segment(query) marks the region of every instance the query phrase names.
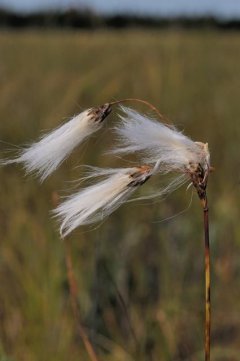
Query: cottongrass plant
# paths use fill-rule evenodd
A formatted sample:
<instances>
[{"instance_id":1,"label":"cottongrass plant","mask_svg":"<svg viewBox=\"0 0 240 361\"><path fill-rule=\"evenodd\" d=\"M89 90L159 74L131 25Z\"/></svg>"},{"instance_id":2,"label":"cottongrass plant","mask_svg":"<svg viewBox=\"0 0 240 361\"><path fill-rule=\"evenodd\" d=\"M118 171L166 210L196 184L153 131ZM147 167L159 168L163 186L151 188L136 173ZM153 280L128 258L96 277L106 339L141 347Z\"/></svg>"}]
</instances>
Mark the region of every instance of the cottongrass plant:
<instances>
[{"instance_id":1,"label":"cottongrass plant","mask_svg":"<svg viewBox=\"0 0 240 361\"><path fill-rule=\"evenodd\" d=\"M88 137L100 129L104 120L114 107L127 101L137 101L149 105L151 109L155 111L159 119L151 118L132 109L120 105L121 112L117 124L113 130L116 136L116 144L109 152L114 155L122 155L135 154L140 165L128 168L104 169L90 167L90 171L82 180L88 180L91 184L66 198L53 212L60 222L60 233L62 238L67 236L78 227L102 221L126 201L139 188L151 177L170 173L174 175L174 179L166 187L151 195L144 197L149 198L170 193L187 181L195 187L203 208L204 216L205 250L205 360L210 361L210 262L209 239L208 205L206 192L209 173L212 169L210 165L210 156L207 143L195 142L170 124L166 124L165 119L159 111L146 101L132 98L105 104L99 107L88 109L50 133L44 136L37 142L23 149L16 158L4 160L1 164L22 163L27 173L36 173L43 182L70 154L73 150ZM91 359L97 360L96 354L84 334L84 330L80 328L83 333L80 332L82 338L87 340L85 345ZM67 262L69 271L69 255ZM70 277L69 282L72 290Z\"/></svg>"}]
</instances>

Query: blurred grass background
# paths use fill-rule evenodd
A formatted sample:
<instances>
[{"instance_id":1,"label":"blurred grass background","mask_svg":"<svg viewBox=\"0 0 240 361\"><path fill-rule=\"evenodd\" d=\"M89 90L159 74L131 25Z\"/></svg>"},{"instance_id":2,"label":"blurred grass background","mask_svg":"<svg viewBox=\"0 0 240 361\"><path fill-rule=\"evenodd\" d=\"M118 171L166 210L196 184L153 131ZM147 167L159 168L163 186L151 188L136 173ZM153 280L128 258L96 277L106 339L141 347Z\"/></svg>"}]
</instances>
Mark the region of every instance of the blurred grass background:
<instances>
[{"instance_id":1,"label":"blurred grass background","mask_svg":"<svg viewBox=\"0 0 240 361\"><path fill-rule=\"evenodd\" d=\"M138 97L152 102L178 126L194 139L209 143L213 164L217 170L210 177L209 188L212 264L212 359L220 361L240 361L240 256L239 189L239 121L240 47L238 32L219 32L215 30L185 31L172 30L156 31L132 31L60 32L0 32L0 140L1 157L11 144L21 145L37 138L42 130L51 129L81 110L108 101L125 97ZM131 203L118 210L100 227L89 232L78 230L70 236L74 257L74 265L79 287L79 300L83 321L102 359L108 361L203 360L204 298L204 252L201 209L195 194L188 210L191 194L184 187L160 202ZM82 163L103 166L118 166L118 160L102 154L111 144L111 127L115 122L112 114L104 130L71 156L54 175L41 186L34 178L25 177L21 168L11 166L0 169L1 184L0 191L0 360L22 361L89 360L76 334L69 300L64 257L64 246L59 237L56 223L51 218L49 212L54 206L58 191L62 196L73 187L67 181L80 178L82 170L77 166ZM128 310L128 318L118 294L120 293ZM143 190L151 186L150 181Z\"/></svg>"}]
</instances>

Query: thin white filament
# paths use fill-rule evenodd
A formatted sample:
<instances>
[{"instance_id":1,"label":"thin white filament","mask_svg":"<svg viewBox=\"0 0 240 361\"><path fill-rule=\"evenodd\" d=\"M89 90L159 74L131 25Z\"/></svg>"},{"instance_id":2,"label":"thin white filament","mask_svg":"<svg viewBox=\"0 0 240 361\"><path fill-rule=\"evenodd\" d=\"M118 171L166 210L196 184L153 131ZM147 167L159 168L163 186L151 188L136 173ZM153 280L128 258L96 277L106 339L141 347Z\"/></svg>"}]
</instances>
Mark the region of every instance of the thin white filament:
<instances>
[{"instance_id":1,"label":"thin white filament","mask_svg":"<svg viewBox=\"0 0 240 361\"><path fill-rule=\"evenodd\" d=\"M185 208L181 211L171 216L157 221L153 221L152 223L154 224L158 223L162 223L173 219L176 218L185 213L189 211L188 210L191 208L193 197L193 191L192 189L190 200L186 208Z\"/></svg>"},{"instance_id":2,"label":"thin white filament","mask_svg":"<svg viewBox=\"0 0 240 361\"><path fill-rule=\"evenodd\" d=\"M128 202L146 200L150 200L154 199L155 200L152 204L161 200L166 197L170 194L175 191L182 186L188 181L189 177L185 174L179 174L181 175L176 175L166 186L162 186L159 190L156 190L148 194L134 198L133 197L130 201L129 199Z\"/></svg>"}]
</instances>

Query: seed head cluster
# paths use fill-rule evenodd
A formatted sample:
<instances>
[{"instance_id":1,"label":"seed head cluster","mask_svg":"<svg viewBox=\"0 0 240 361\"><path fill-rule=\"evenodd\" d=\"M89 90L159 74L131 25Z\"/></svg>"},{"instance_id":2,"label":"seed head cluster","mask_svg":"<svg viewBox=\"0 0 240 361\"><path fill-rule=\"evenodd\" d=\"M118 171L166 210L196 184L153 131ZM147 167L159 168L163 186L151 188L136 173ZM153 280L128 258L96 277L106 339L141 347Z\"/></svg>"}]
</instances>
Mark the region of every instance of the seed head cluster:
<instances>
[{"instance_id":1,"label":"seed head cluster","mask_svg":"<svg viewBox=\"0 0 240 361\"><path fill-rule=\"evenodd\" d=\"M116 141L109 153L122 156L132 154L137 158L138 166L128 168L104 169L89 166L90 172L82 178L92 183L66 198L52 213L61 221L60 232L63 238L80 226L102 221L122 204L127 201L134 192L153 176L173 173L174 178L167 186L146 197L148 198L169 193L190 180L196 189L200 198L204 197L210 166L210 157L207 143L195 142L171 125L167 125L160 121L142 114L130 108L120 106L120 113L117 124L113 129ZM112 103L107 103L99 107L91 108L80 113L64 124L49 133L44 135L36 142L22 148L18 154L11 159L1 160L2 165L21 163L25 169L26 173L34 173L42 181L52 174L71 153L77 147L93 134L101 129L106 118L112 110Z\"/></svg>"}]
</instances>

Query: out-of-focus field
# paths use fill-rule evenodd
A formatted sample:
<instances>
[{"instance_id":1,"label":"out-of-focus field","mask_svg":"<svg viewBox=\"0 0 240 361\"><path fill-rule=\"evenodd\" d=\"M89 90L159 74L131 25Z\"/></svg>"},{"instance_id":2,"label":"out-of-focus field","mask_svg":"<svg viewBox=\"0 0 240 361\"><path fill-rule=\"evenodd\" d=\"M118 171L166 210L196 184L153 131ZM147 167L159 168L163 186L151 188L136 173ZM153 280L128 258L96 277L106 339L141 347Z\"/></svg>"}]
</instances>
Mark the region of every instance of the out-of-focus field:
<instances>
[{"instance_id":1,"label":"out-of-focus field","mask_svg":"<svg viewBox=\"0 0 240 361\"><path fill-rule=\"evenodd\" d=\"M232 32L198 31L172 31L148 32L138 31L77 33L71 32L1 32L0 37L0 140L0 158L14 145L21 145L37 138L42 130L51 129L82 109L124 97L137 97L150 101L194 139L209 142L215 172L211 175L209 183L212 265L212 361L236 361L240 359L240 268L239 155L240 127L239 123L240 107L239 93L240 85L240 34ZM203 360L204 298L204 252L201 208L195 194L189 207L192 192L184 187L162 201L151 201L125 205L111 216L104 224L91 232L78 230L69 237L74 255L74 263L79 289L79 301L83 321L102 359L106 361L165 361ZM83 163L102 166L118 166L118 159L105 156L104 152L111 144L111 129L116 113L109 118L106 128L81 149L76 150L54 175L41 185L32 177L25 177L21 167L10 166L0 169L0 337L0 360L25 361L62 361L89 360L76 334L68 294L64 256L64 244L59 238L57 225L49 213L56 202L57 194L66 195L65 190L74 188L70 181L80 178L83 170L77 166ZM124 299L128 312L128 318L119 294ZM152 188L150 180L141 191Z\"/></svg>"}]
</instances>

